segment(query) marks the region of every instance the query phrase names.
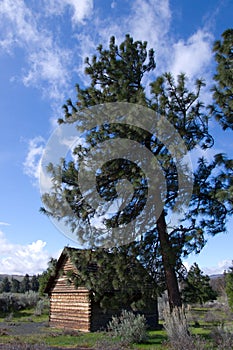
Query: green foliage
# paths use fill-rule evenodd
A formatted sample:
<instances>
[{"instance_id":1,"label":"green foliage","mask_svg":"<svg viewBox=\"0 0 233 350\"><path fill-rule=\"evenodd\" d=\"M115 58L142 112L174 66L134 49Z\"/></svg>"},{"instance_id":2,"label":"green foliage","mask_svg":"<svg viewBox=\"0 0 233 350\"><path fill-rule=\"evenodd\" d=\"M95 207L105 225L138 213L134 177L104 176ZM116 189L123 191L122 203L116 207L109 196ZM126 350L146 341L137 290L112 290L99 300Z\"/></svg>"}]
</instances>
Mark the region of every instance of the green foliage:
<instances>
[{"instance_id":1,"label":"green foliage","mask_svg":"<svg viewBox=\"0 0 233 350\"><path fill-rule=\"evenodd\" d=\"M48 308L48 303L46 303L45 299L39 299L36 304L35 307L34 315L37 316L41 316L45 308Z\"/></svg>"},{"instance_id":2,"label":"green foliage","mask_svg":"<svg viewBox=\"0 0 233 350\"><path fill-rule=\"evenodd\" d=\"M85 72L91 79L91 83L90 87L84 90L77 84L78 100L75 104L70 100L63 106L65 113L65 119L60 119L59 122L72 122L74 114L82 107L87 107L103 103L121 101L136 103L145 103L145 94L141 82L144 75L155 68L154 53L153 49L147 51L147 42L135 41L127 34L124 41L119 46L115 44L115 37L111 37L109 45L109 49L103 49L103 45L99 45L97 49L97 55L94 55L91 60L86 57L86 67Z\"/></svg>"},{"instance_id":3,"label":"green foliage","mask_svg":"<svg viewBox=\"0 0 233 350\"><path fill-rule=\"evenodd\" d=\"M11 284L8 278L9 277L4 277L0 285L0 293L6 292L7 293L11 291Z\"/></svg>"},{"instance_id":4,"label":"green foliage","mask_svg":"<svg viewBox=\"0 0 233 350\"><path fill-rule=\"evenodd\" d=\"M157 299L156 286L155 282L148 272L143 267L131 250L126 246L119 248L115 248L110 251L103 249L99 249L94 251L90 250L79 250L67 248L72 261L78 272L67 273L67 276L70 281L73 281L76 287L85 285L89 290L93 292L93 297L96 303L97 301L104 310L109 308L118 310L124 307L136 310L140 310L148 304L148 300L150 300L150 306L156 313L157 305Z\"/></svg>"},{"instance_id":5,"label":"green foliage","mask_svg":"<svg viewBox=\"0 0 233 350\"><path fill-rule=\"evenodd\" d=\"M215 53L215 58L217 65L217 71L214 77L216 84L213 89L213 95L216 105L212 106L211 109L214 114L216 118L224 129L230 128L233 129L233 29L227 29L222 35L221 40L216 41L213 48L213 52Z\"/></svg>"},{"instance_id":6,"label":"green foliage","mask_svg":"<svg viewBox=\"0 0 233 350\"><path fill-rule=\"evenodd\" d=\"M192 150L198 143L203 149L211 147L213 143L213 139L208 130L208 116L203 104L199 99L201 91L205 84L202 80L197 79L194 85L194 90L190 91L187 86L188 80L186 76L182 73L177 76L177 82L174 78L171 73L166 73L156 79L155 82L151 83L152 103L152 108L161 115L165 115L182 137L188 150Z\"/></svg>"},{"instance_id":7,"label":"green foliage","mask_svg":"<svg viewBox=\"0 0 233 350\"><path fill-rule=\"evenodd\" d=\"M28 274L26 274L20 284L20 292L23 293L28 292L30 289L30 279Z\"/></svg>"},{"instance_id":8,"label":"green foliage","mask_svg":"<svg viewBox=\"0 0 233 350\"><path fill-rule=\"evenodd\" d=\"M31 278L30 283L30 290L35 291L33 292L38 292L39 288L39 281L37 276L33 275Z\"/></svg>"},{"instance_id":9,"label":"green foliage","mask_svg":"<svg viewBox=\"0 0 233 350\"><path fill-rule=\"evenodd\" d=\"M233 267L230 267L229 271L227 272L225 276L226 282L226 290L228 301L228 303L232 311L233 311Z\"/></svg>"},{"instance_id":10,"label":"green foliage","mask_svg":"<svg viewBox=\"0 0 233 350\"><path fill-rule=\"evenodd\" d=\"M229 330L226 326L222 325L213 329L211 333L211 336L213 340L214 345L215 345L217 350L232 350L233 348L233 334L232 330Z\"/></svg>"},{"instance_id":11,"label":"green foliage","mask_svg":"<svg viewBox=\"0 0 233 350\"><path fill-rule=\"evenodd\" d=\"M20 291L20 283L17 279L13 278L12 277L11 284L11 292L14 293L19 293Z\"/></svg>"},{"instance_id":12,"label":"green foliage","mask_svg":"<svg viewBox=\"0 0 233 350\"><path fill-rule=\"evenodd\" d=\"M120 337L121 341L125 344L128 345L134 343L140 343L145 342L147 338L146 327L146 321L144 316L142 315L135 315L134 313L123 310L120 316L118 317L113 317L108 326L108 330L116 337Z\"/></svg>"},{"instance_id":13,"label":"green foliage","mask_svg":"<svg viewBox=\"0 0 233 350\"><path fill-rule=\"evenodd\" d=\"M85 135L85 143L74 149L75 161L62 160L61 164L50 164L48 170L54 183L53 194L43 194L43 201L47 209L43 209L44 213L65 221L71 230L78 234L83 243L90 243L90 226L84 231L97 212L84 198L78 183L80 162L93 147L110 139L125 138L138 142L154 155L161 167L166 180L167 190L164 210L154 225L147 226L140 242L140 258L154 277L157 271L161 275L160 281L165 278L171 305L181 305L176 273L182 270L181 265L182 257L194 252L198 253L204 247L208 235L213 235L225 231L227 216L233 213L232 195L233 191L233 163L224 154L217 154L210 160L200 158L194 173L194 186L190 204L184 216L184 220L177 225L173 223L167 228L167 216L173 209L180 190L176 164L168 149L160 140L158 136L131 125L111 124L99 125L91 130L85 130L85 120L77 126L80 134ZM90 86L84 89L77 85L77 102L68 101L64 106L64 118L57 122L62 123L71 123L77 120L79 112L88 107L109 102L125 101L140 104L149 108L156 113L164 115L179 133L189 151L197 147L212 148L214 141L209 129L209 123L214 114L201 102L200 97L204 82L199 78L190 89L185 74L179 74L176 80L169 72L164 74L151 83L151 95L146 97L146 91L142 83L142 78L155 67L153 50L147 51L147 42L134 41L128 34L119 46L115 44L115 38L111 37L108 50L101 45L97 49L97 54L90 59L86 59L86 73L91 80ZM147 187L145 176L131 162L119 159L117 150L115 150L115 159L104 164L96 177L97 187L89 189L90 193L97 189L100 196L109 204L119 196L116 188L119 181L125 178L130 182L134 190L133 198L126 210L119 211L104 221L106 229L129 223L144 207L146 201ZM231 38L220 44L221 51L226 44L228 51L227 62L232 65L231 31L223 37ZM232 68L227 68L228 79L216 75L215 79L223 79L231 91L233 84L229 73ZM60 203L64 201L64 197L69 204L72 214L62 211ZM230 126L230 111L224 109L222 113L227 121ZM93 240L91 247L99 245L99 235L97 241ZM227 103L231 107L231 98L227 95ZM147 265L148 251L152 257ZM150 211L155 213L156 202ZM226 86L221 93L225 94ZM220 102L216 100L220 107Z\"/></svg>"},{"instance_id":14,"label":"green foliage","mask_svg":"<svg viewBox=\"0 0 233 350\"><path fill-rule=\"evenodd\" d=\"M0 295L0 311L4 313L12 312L29 308L35 307L39 299L38 293L32 292L34 291L30 291L22 294L4 293Z\"/></svg>"},{"instance_id":15,"label":"green foliage","mask_svg":"<svg viewBox=\"0 0 233 350\"><path fill-rule=\"evenodd\" d=\"M12 293L23 293L27 292L31 290L32 291L37 292L39 287L38 277L34 275L31 279L27 273L22 280L21 283L19 279L13 277L10 279L6 275L2 281L0 285L0 293L6 292L7 293L11 292Z\"/></svg>"},{"instance_id":16,"label":"green foliage","mask_svg":"<svg viewBox=\"0 0 233 350\"><path fill-rule=\"evenodd\" d=\"M184 282L185 286L182 292L184 302L192 304L196 303L200 303L201 305L206 302L215 300L217 298L217 294L212 288L210 284L210 280L209 276L203 274L203 273L200 269L196 263L194 263L191 267Z\"/></svg>"},{"instance_id":17,"label":"green foliage","mask_svg":"<svg viewBox=\"0 0 233 350\"><path fill-rule=\"evenodd\" d=\"M49 279L55 272L55 268L57 263L57 259L51 258L49 262L48 261L48 266L47 270L42 273L39 277L38 279L39 285L39 290L38 288L39 294L41 297L44 293L44 290L47 284Z\"/></svg>"}]
</instances>

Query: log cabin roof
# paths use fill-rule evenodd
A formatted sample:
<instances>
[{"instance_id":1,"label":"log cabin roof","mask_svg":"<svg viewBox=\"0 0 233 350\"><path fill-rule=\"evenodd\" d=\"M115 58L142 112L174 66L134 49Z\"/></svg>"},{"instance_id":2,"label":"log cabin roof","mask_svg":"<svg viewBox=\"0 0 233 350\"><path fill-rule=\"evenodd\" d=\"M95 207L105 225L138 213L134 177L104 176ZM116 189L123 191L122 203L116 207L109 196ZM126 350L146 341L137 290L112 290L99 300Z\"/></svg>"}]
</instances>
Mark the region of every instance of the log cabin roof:
<instances>
[{"instance_id":1,"label":"log cabin roof","mask_svg":"<svg viewBox=\"0 0 233 350\"><path fill-rule=\"evenodd\" d=\"M108 257L110 262L112 257L117 256L122 262L122 268L125 263L126 265L125 256L121 253L110 253L105 250L82 250L75 248L65 247L62 252L57 262L54 273L50 277L45 288L44 293L50 294L53 288L56 283L57 278L62 271L62 269L66 261L68 260L70 261L74 271L78 271L79 265L82 261L86 261L87 256L90 258L86 267L86 271L89 273L97 274L99 268L98 264L98 260L101 256ZM146 279L147 283L144 279L144 287L148 289L155 289L155 284L152 278L149 274L137 259L132 258L128 266L128 275L130 281L130 275L136 274L139 269L147 277ZM129 281L127 287L133 287ZM88 286L81 286L84 287L88 289ZM110 279L113 276L109 276Z\"/></svg>"}]
</instances>

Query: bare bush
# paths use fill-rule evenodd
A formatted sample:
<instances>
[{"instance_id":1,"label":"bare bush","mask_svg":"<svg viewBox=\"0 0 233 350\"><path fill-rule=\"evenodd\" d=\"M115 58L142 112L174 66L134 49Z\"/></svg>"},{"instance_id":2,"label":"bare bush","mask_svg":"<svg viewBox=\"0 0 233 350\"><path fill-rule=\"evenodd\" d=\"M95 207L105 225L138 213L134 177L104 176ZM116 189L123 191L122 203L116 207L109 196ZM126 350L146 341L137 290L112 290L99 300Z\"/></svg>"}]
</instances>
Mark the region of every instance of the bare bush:
<instances>
[{"instance_id":1,"label":"bare bush","mask_svg":"<svg viewBox=\"0 0 233 350\"><path fill-rule=\"evenodd\" d=\"M167 332L167 335L169 340L168 344L170 349L179 350L200 350L205 349L205 343L200 338L192 336L189 331L188 322L186 317L184 308L174 308L171 313L169 306L164 309L164 321L165 319L164 327Z\"/></svg>"},{"instance_id":2,"label":"bare bush","mask_svg":"<svg viewBox=\"0 0 233 350\"><path fill-rule=\"evenodd\" d=\"M211 336L213 340L214 345L215 345L217 350L232 350L233 348L233 334L226 326L222 325L217 327L212 331Z\"/></svg>"},{"instance_id":3,"label":"bare bush","mask_svg":"<svg viewBox=\"0 0 233 350\"><path fill-rule=\"evenodd\" d=\"M108 327L108 331L114 336L116 337L120 337L121 341L125 344L140 343L146 340L147 339L146 326L146 320L144 316L139 314L135 315L133 312L129 312L125 310L123 310L121 315L118 317L112 317L112 319L109 323Z\"/></svg>"},{"instance_id":4,"label":"bare bush","mask_svg":"<svg viewBox=\"0 0 233 350\"><path fill-rule=\"evenodd\" d=\"M209 311L205 314L204 321L210 323L211 323L215 325L216 325L220 324L223 320L223 318L219 318L221 317L215 313L217 312Z\"/></svg>"},{"instance_id":5,"label":"bare bush","mask_svg":"<svg viewBox=\"0 0 233 350\"><path fill-rule=\"evenodd\" d=\"M186 338L189 334L188 322L185 313L183 306L182 308L175 307L171 312L169 307L164 308L164 314L163 314L165 322L164 325L165 330L167 331L167 335L170 341Z\"/></svg>"}]
</instances>

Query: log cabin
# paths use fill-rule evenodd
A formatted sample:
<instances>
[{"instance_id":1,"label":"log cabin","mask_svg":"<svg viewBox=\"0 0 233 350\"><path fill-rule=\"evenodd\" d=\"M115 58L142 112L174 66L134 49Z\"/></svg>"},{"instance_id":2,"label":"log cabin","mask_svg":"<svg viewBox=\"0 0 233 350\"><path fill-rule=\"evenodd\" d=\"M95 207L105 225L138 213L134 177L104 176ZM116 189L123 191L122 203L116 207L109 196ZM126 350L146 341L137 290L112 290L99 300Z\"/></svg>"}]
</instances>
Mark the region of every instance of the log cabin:
<instances>
[{"instance_id":1,"label":"log cabin","mask_svg":"<svg viewBox=\"0 0 233 350\"><path fill-rule=\"evenodd\" d=\"M49 295L50 302L49 325L56 328L78 330L84 332L92 332L105 329L112 316L120 315L122 310L126 310L145 315L149 329L157 328L158 321L157 294L154 292L155 286L149 275L138 261L132 261L132 258L128 258L123 254L115 254L104 251L80 250L75 248L65 247L58 260L53 274L49 279L44 291ZM121 278L116 278L117 273L116 268L122 278L125 272L127 275L127 283ZM105 280L102 279L103 271L106 277ZM117 262L117 268L113 265Z\"/></svg>"}]
</instances>

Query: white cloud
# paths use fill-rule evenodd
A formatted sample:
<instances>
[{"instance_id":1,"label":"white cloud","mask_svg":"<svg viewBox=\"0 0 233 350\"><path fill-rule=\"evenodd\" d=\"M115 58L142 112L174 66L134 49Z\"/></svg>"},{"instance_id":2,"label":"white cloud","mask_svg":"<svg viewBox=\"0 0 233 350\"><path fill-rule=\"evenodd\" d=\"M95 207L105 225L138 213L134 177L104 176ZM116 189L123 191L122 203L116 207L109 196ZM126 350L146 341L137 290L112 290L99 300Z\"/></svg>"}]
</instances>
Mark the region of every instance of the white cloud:
<instances>
[{"instance_id":1,"label":"white cloud","mask_svg":"<svg viewBox=\"0 0 233 350\"><path fill-rule=\"evenodd\" d=\"M29 140L28 151L25 161L23 164L24 169L24 173L30 177L34 180L36 180L37 185L40 175L40 163L41 159L45 146L45 140L40 136Z\"/></svg>"},{"instance_id":2,"label":"white cloud","mask_svg":"<svg viewBox=\"0 0 233 350\"><path fill-rule=\"evenodd\" d=\"M204 30L199 30L190 37L189 37L187 41L181 40L173 44L173 54L171 57L172 62L169 69L175 76L182 72L188 74L186 75L192 78L195 77L201 77L207 70L210 64L212 57L212 36Z\"/></svg>"},{"instance_id":3,"label":"white cloud","mask_svg":"<svg viewBox=\"0 0 233 350\"><path fill-rule=\"evenodd\" d=\"M92 16L94 4L93 5L93 0L44 0L44 7L46 14L50 16L57 15L62 15L67 7L70 7L73 13L72 17L72 21L73 25L77 25L80 24L84 25L86 23L85 20L90 18Z\"/></svg>"},{"instance_id":4,"label":"white cloud","mask_svg":"<svg viewBox=\"0 0 233 350\"><path fill-rule=\"evenodd\" d=\"M93 0L78 0L80 1L74 0L65 0L65 3L73 7L74 15L73 13L72 20L74 24L80 23L83 24L85 23L85 19L91 16L93 9Z\"/></svg>"},{"instance_id":5,"label":"white cloud","mask_svg":"<svg viewBox=\"0 0 233 350\"><path fill-rule=\"evenodd\" d=\"M0 222L0 226L10 226L10 224L5 222Z\"/></svg>"},{"instance_id":6,"label":"white cloud","mask_svg":"<svg viewBox=\"0 0 233 350\"><path fill-rule=\"evenodd\" d=\"M144 40L148 41L149 46L156 48L162 42L170 27L171 13L168 0L163 1L157 0L137 0L133 2L132 11L129 18L129 25L131 29L131 32L135 40Z\"/></svg>"},{"instance_id":7,"label":"white cloud","mask_svg":"<svg viewBox=\"0 0 233 350\"><path fill-rule=\"evenodd\" d=\"M71 73L69 67L72 55L72 51L58 45L53 33L40 23L40 19L36 11L26 6L25 2L20 0L2 0L0 8L0 52L5 53L13 52L15 48L20 48L25 55L28 67L24 68L22 80L26 86L31 86L42 89L45 95L56 100L64 98L64 94L69 84Z\"/></svg>"},{"instance_id":8,"label":"white cloud","mask_svg":"<svg viewBox=\"0 0 233 350\"><path fill-rule=\"evenodd\" d=\"M210 276L213 275L222 274L229 269L230 266L232 266L232 260L225 260L218 262L216 266L210 266L208 267L202 266L198 264L201 270L205 274ZM186 261L182 263L186 268L189 272L190 267L194 264L192 262L192 264Z\"/></svg>"},{"instance_id":9,"label":"white cloud","mask_svg":"<svg viewBox=\"0 0 233 350\"><path fill-rule=\"evenodd\" d=\"M84 58L96 54L96 47L101 43L106 47L111 36L115 35L118 43L122 41L126 33L130 33L135 40L148 41L148 48L154 47L156 53L156 60L157 64L156 75L160 74L166 71L172 71L175 75L183 71L192 77L206 72L211 59L211 36L206 30L199 30L185 41L181 40L174 42L174 38L168 35L171 26L172 14L168 0L163 1L157 0L137 0L128 3L128 15L123 14L117 21L113 20L112 11L105 19L98 17L98 12L94 12L94 0L40 0L40 5L36 2L32 4L21 0L2 0L0 8L0 49L5 53L14 52L14 48L19 47L25 55L27 67L24 67L22 81L27 86L39 88L43 94L53 100L59 102L60 106L64 98L70 95L70 85L74 69L78 65L76 71L85 84L89 82L84 74ZM55 16L63 16L67 11L73 26L72 35L78 39L73 47L68 49L61 35L62 27ZM48 25L52 20L56 20L55 30ZM116 6L116 1L109 2L112 7ZM88 28L84 24L88 23Z\"/></svg>"},{"instance_id":10,"label":"white cloud","mask_svg":"<svg viewBox=\"0 0 233 350\"><path fill-rule=\"evenodd\" d=\"M7 240L3 232L0 230L0 274L23 274L27 273L31 275L41 273L46 270L50 255L46 249L46 241L38 240L29 244L24 245L20 244L13 244Z\"/></svg>"},{"instance_id":11,"label":"white cloud","mask_svg":"<svg viewBox=\"0 0 233 350\"><path fill-rule=\"evenodd\" d=\"M225 260L218 262L217 266L205 267L204 267L201 269L205 272L203 273L210 275L221 274L228 270L231 265L232 267L232 260Z\"/></svg>"},{"instance_id":12,"label":"white cloud","mask_svg":"<svg viewBox=\"0 0 233 350\"><path fill-rule=\"evenodd\" d=\"M117 2L116 1L112 1L111 6L112 9L116 8L117 4Z\"/></svg>"},{"instance_id":13,"label":"white cloud","mask_svg":"<svg viewBox=\"0 0 233 350\"><path fill-rule=\"evenodd\" d=\"M70 74L68 71L67 66L69 65L70 57L70 52L62 49L53 44L53 45L46 47L41 50L39 49L28 54L28 59L29 67L28 71L24 73L23 82L26 86L30 86L38 88L42 91L44 96L49 96L53 100L57 100L62 101L64 98L64 91L67 91Z\"/></svg>"},{"instance_id":14,"label":"white cloud","mask_svg":"<svg viewBox=\"0 0 233 350\"><path fill-rule=\"evenodd\" d=\"M82 63L86 57L91 57L96 51L96 47L101 43L104 47L108 47L110 37L115 36L117 45L119 44L124 40L125 34L129 33L135 40L148 41L148 48L153 48L160 54L156 56L156 60L160 62L156 71L157 75L159 67L162 71L165 55L167 52L168 43L167 34L170 28L171 14L168 0L163 1L157 0L137 0L128 4L129 8L128 15L124 15L119 19L115 21L111 16L101 20L98 16L94 16L92 23L92 29L88 31L83 31L76 36L78 40L78 51ZM79 68L78 72L85 85L88 83L87 76L83 75L84 67L83 63ZM97 35L93 36L93 31Z\"/></svg>"}]
</instances>

